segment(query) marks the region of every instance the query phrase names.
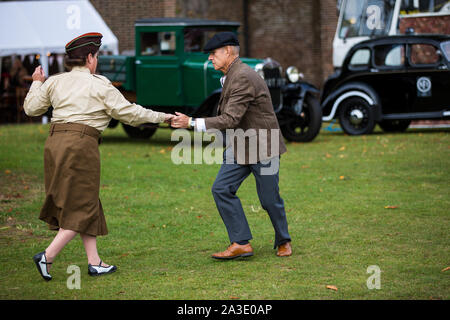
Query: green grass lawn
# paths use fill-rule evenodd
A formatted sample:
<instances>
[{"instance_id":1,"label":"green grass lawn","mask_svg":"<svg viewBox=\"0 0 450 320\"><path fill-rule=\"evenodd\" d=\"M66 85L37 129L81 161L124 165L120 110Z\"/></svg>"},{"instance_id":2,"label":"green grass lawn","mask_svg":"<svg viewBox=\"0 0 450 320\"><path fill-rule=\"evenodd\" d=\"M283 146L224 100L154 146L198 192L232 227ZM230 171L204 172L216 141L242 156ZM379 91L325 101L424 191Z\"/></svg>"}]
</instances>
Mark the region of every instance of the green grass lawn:
<instances>
[{"instance_id":1,"label":"green grass lawn","mask_svg":"<svg viewBox=\"0 0 450 320\"><path fill-rule=\"evenodd\" d=\"M443 271L450 263L450 131L411 130L401 134L387 134L377 131L373 135L355 137L324 131L310 144L288 143L288 153L282 156L280 172L280 190L285 202L294 254L287 258L277 258L273 249L273 231L268 215L260 206L252 176L245 181L238 192L247 215L254 238L251 242L255 252L254 257L232 261L220 261L210 258L212 253L224 250L228 244L227 233L215 206L210 190L220 165L174 165L171 160L171 151L177 142L170 142L171 130L159 130L149 141L130 141L120 127L106 130L100 150L102 161L101 196L110 234L98 239L99 252L104 262L119 266L117 273L103 277L88 277L87 261L80 237L76 237L58 256L51 270L53 280L47 283L41 279L32 260L34 254L45 249L54 235L38 217L44 197L43 174L43 152L48 126L34 125L0 126L0 299L433 299L450 299L450 271ZM81 268L81 289L67 289L67 269L72 264ZM368 289L366 281L371 274L366 271L371 264L381 268L380 289ZM337 291L326 287L335 286Z\"/></svg>"}]
</instances>

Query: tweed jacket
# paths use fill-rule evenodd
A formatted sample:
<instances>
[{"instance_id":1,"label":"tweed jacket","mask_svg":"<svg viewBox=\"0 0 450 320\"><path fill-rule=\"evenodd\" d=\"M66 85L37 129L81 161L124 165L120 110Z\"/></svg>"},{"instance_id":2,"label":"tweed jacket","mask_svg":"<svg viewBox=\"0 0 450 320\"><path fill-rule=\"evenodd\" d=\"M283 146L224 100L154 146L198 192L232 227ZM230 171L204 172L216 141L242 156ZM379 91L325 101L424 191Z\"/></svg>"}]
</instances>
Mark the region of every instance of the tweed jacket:
<instances>
[{"instance_id":1,"label":"tweed jacket","mask_svg":"<svg viewBox=\"0 0 450 320\"><path fill-rule=\"evenodd\" d=\"M233 147L235 160L239 164L252 164L278 156L287 151L273 107L269 90L264 80L250 67L238 58L230 67L225 80L219 102L217 116L215 117L205 118L205 125L207 130L212 129L220 130L226 132L226 147Z\"/></svg>"}]
</instances>

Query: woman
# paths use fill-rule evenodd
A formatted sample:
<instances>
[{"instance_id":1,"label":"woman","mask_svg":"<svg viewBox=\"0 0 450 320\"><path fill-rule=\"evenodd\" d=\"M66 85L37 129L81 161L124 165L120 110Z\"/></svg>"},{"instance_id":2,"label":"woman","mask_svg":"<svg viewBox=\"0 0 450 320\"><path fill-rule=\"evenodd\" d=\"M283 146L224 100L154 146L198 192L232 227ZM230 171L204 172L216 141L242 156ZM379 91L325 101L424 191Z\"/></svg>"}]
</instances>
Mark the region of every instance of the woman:
<instances>
[{"instance_id":1,"label":"woman","mask_svg":"<svg viewBox=\"0 0 450 320\"><path fill-rule=\"evenodd\" d=\"M96 237L107 234L107 227L99 196L100 170L100 159L98 147L101 132L106 128L112 117L130 125L137 126L143 123L151 123L169 122L173 115L153 111L127 101L108 79L95 73L97 65L97 57L102 37L101 33L88 33L75 38L66 45L66 66L72 70L46 79L42 67L38 66L32 76L33 82L24 104L25 113L30 116L37 116L46 112L49 106L54 106L49 136L46 141L44 152L44 165L46 198L39 218L48 223L51 229L60 229L48 248L32 257L41 275L47 281L53 279L49 273L49 266L63 247L78 234L80 234L87 254L89 275L102 275L116 271L116 266L106 264L101 260L97 251Z\"/></svg>"}]
</instances>

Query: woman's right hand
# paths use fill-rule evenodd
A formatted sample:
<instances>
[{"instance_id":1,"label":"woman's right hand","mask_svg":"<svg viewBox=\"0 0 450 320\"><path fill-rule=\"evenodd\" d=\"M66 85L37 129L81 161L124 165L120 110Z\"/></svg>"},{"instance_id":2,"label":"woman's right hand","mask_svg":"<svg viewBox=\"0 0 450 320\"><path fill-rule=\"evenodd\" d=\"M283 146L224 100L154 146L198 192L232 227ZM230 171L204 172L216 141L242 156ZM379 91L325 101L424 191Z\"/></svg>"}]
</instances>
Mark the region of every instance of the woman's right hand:
<instances>
[{"instance_id":1,"label":"woman's right hand","mask_svg":"<svg viewBox=\"0 0 450 320\"><path fill-rule=\"evenodd\" d=\"M33 81L39 81L44 82L45 80L45 74L43 70L42 66L37 66L32 76Z\"/></svg>"},{"instance_id":2,"label":"woman's right hand","mask_svg":"<svg viewBox=\"0 0 450 320\"><path fill-rule=\"evenodd\" d=\"M169 123L170 124L172 119L174 116L173 114L165 114L165 118L164 122L167 123Z\"/></svg>"}]
</instances>

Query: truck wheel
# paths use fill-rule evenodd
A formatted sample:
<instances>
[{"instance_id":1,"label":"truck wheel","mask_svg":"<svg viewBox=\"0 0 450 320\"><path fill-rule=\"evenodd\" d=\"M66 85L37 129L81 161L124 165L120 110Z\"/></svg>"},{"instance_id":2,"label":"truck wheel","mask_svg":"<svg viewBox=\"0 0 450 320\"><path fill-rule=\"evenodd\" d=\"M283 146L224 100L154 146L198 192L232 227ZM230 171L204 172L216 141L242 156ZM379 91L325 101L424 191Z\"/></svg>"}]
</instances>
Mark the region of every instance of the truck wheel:
<instances>
[{"instance_id":1,"label":"truck wheel","mask_svg":"<svg viewBox=\"0 0 450 320\"><path fill-rule=\"evenodd\" d=\"M108 126L108 128L114 128L118 125L119 121L117 120L112 118L109 123Z\"/></svg>"},{"instance_id":2,"label":"truck wheel","mask_svg":"<svg viewBox=\"0 0 450 320\"><path fill-rule=\"evenodd\" d=\"M374 111L373 107L369 105L367 101L358 97L345 99L341 104L339 108L339 118L340 124L342 128L347 134L352 135L356 135L369 134L373 131L375 124L375 118Z\"/></svg>"},{"instance_id":3,"label":"truck wheel","mask_svg":"<svg viewBox=\"0 0 450 320\"><path fill-rule=\"evenodd\" d=\"M151 127L145 126L135 127L121 123L125 131L130 138L135 139L148 139L156 132L157 128L155 127Z\"/></svg>"},{"instance_id":4,"label":"truck wheel","mask_svg":"<svg viewBox=\"0 0 450 320\"><path fill-rule=\"evenodd\" d=\"M304 102L303 107L303 111L301 115L296 117L292 119L281 127L282 134L287 140L297 142L309 142L313 140L317 135L321 129L322 121L322 109L319 102L315 97L311 95L307 95Z\"/></svg>"},{"instance_id":5,"label":"truck wheel","mask_svg":"<svg viewBox=\"0 0 450 320\"><path fill-rule=\"evenodd\" d=\"M411 120L381 120L383 121L379 122L379 126L386 132L402 132L406 131L409 126L411 122Z\"/></svg>"}]
</instances>

